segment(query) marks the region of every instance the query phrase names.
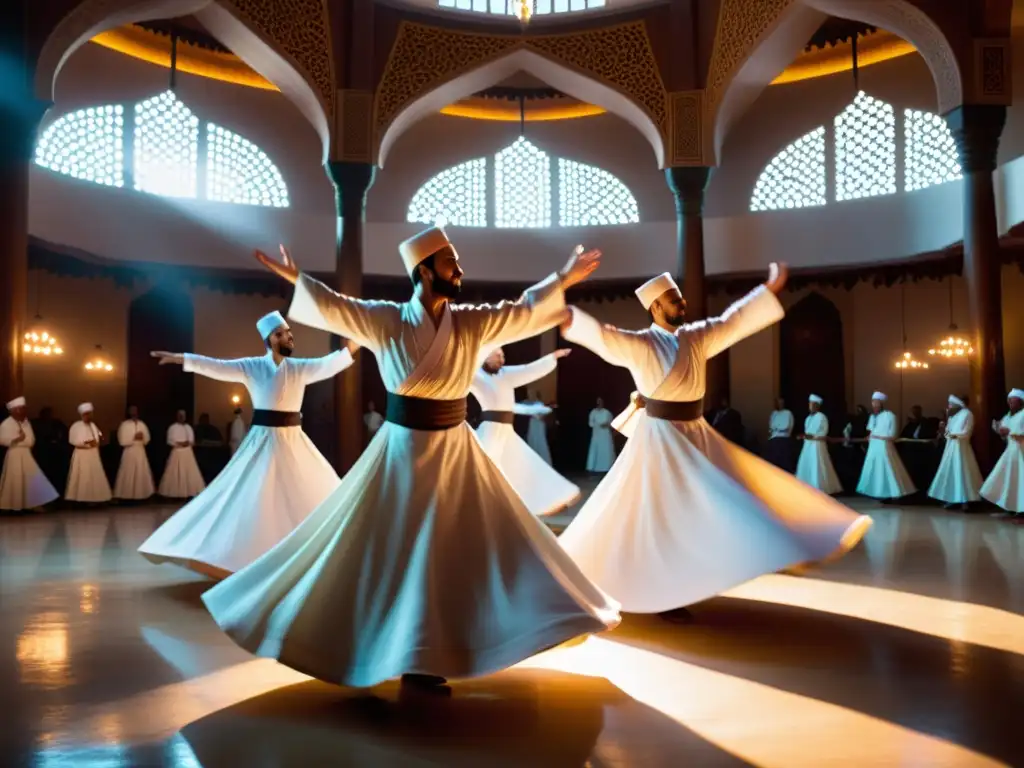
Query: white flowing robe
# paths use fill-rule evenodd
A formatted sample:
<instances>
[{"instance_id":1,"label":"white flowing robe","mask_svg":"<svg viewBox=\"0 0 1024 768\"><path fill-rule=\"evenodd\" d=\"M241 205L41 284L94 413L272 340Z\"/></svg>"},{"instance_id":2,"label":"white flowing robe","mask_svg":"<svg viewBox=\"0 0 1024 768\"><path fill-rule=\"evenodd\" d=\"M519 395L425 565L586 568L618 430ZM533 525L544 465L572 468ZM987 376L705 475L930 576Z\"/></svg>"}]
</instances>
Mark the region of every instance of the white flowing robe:
<instances>
[{"instance_id":1,"label":"white flowing robe","mask_svg":"<svg viewBox=\"0 0 1024 768\"><path fill-rule=\"evenodd\" d=\"M230 427L229 444L232 456L234 455L244 440L247 430L245 422L239 414L233 420Z\"/></svg>"},{"instance_id":2,"label":"white flowing robe","mask_svg":"<svg viewBox=\"0 0 1024 768\"><path fill-rule=\"evenodd\" d=\"M320 679L353 686L369 686L405 673L433 674L449 678L489 674L581 634L600 631L618 624L618 606L585 578L564 553L546 526L531 514L465 422L448 430L420 431L387 421L338 487L294 533L254 563L203 594L203 599L216 621L240 646ZM564 312L563 292L555 278L529 289L519 301L483 306L447 305L437 328L418 299L403 303L349 299L303 274L297 284L289 319L352 338L376 357L387 392L418 398L447 400L466 397L483 350L543 332L557 324Z\"/></svg>"},{"instance_id":3,"label":"white flowing robe","mask_svg":"<svg viewBox=\"0 0 1024 768\"><path fill-rule=\"evenodd\" d=\"M155 492L154 480L145 447L150 443L151 437L147 424L139 420L127 419L118 428L118 442L123 449L113 492L114 498L130 500L142 500L150 498ZM135 437L141 432L141 440Z\"/></svg>"},{"instance_id":4,"label":"white flowing robe","mask_svg":"<svg viewBox=\"0 0 1024 768\"><path fill-rule=\"evenodd\" d=\"M946 444L937 472L928 491L929 496L948 504L963 504L980 500L980 490L983 483L983 478L970 441L974 427L973 413L965 407L960 410L948 419L945 431Z\"/></svg>"},{"instance_id":5,"label":"white flowing robe","mask_svg":"<svg viewBox=\"0 0 1024 768\"><path fill-rule=\"evenodd\" d=\"M167 428L167 443L171 448L159 487L159 494L166 498L193 498L205 490L205 483L195 457L193 447L195 443L194 432L191 425L176 423Z\"/></svg>"},{"instance_id":6,"label":"white flowing robe","mask_svg":"<svg viewBox=\"0 0 1024 768\"><path fill-rule=\"evenodd\" d=\"M32 452L35 442L34 432L29 419L19 422L12 416L8 416L0 425L0 445L7 448L0 480L0 510L18 511L40 507L58 498L59 494L48 480L35 461ZM24 435L24 440L17 443L13 441Z\"/></svg>"},{"instance_id":7,"label":"white flowing robe","mask_svg":"<svg viewBox=\"0 0 1024 768\"><path fill-rule=\"evenodd\" d=\"M772 412L769 422L769 439L782 438L787 438L791 436L794 425L794 417L791 411L786 409L781 411L777 410Z\"/></svg>"},{"instance_id":8,"label":"white flowing robe","mask_svg":"<svg viewBox=\"0 0 1024 768\"><path fill-rule=\"evenodd\" d=\"M872 413L867 422L868 446L864 463L857 488L857 492L868 497L885 500L901 498L914 493L916 489L900 457L893 441L898 435L896 418L894 413L886 409L877 414Z\"/></svg>"},{"instance_id":9,"label":"white flowing robe","mask_svg":"<svg viewBox=\"0 0 1024 768\"><path fill-rule=\"evenodd\" d=\"M1024 436L1024 409L1014 414L1008 414L1000 421L1000 426L1009 429L1010 433L1005 449L993 470L985 481L980 491L982 497L1009 512L1024 513Z\"/></svg>"},{"instance_id":10,"label":"white flowing robe","mask_svg":"<svg viewBox=\"0 0 1024 768\"><path fill-rule=\"evenodd\" d=\"M248 565L286 537L338 486L339 477L300 426L275 428L253 425L238 450L206 490L168 519L138 550L152 562L173 562L219 579ZM191 354L185 355L184 371L245 386L255 409L294 412L300 411L307 386L334 376L352 365L353 359L347 348L319 358L286 358L276 365L271 351L261 357L222 360Z\"/></svg>"},{"instance_id":11,"label":"white flowing robe","mask_svg":"<svg viewBox=\"0 0 1024 768\"><path fill-rule=\"evenodd\" d=\"M630 439L613 466L559 540L587 576L622 603L624 612L659 613L704 600L758 576L845 552L859 541L871 521L799 481L795 477L726 440L702 418L682 423L653 418L632 404L615 422ZM630 369L639 392L647 398L679 402L699 401L706 393L706 361L739 341L778 321L784 313L775 296L762 287L730 307L722 317L685 325L672 334L656 325L640 331L627 331L603 325L576 308L566 338L591 349L609 363Z\"/></svg>"},{"instance_id":12,"label":"white flowing robe","mask_svg":"<svg viewBox=\"0 0 1024 768\"><path fill-rule=\"evenodd\" d=\"M542 403L529 401L516 404L514 411L518 414L530 416L527 432L527 444L543 461L549 465L553 464L548 439L548 433L546 417L554 411Z\"/></svg>"},{"instance_id":13,"label":"white flowing robe","mask_svg":"<svg viewBox=\"0 0 1024 768\"><path fill-rule=\"evenodd\" d=\"M613 414L605 408L594 408L588 416L588 425L592 431L591 439L589 445L586 466L587 472L603 473L608 471L615 461L616 456L611 426L613 421Z\"/></svg>"},{"instance_id":14,"label":"white flowing robe","mask_svg":"<svg viewBox=\"0 0 1024 768\"><path fill-rule=\"evenodd\" d=\"M92 422L87 423L81 420L72 425L68 438L70 444L74 447L65 494L65 498L72 501L91 503L109 502L112 498L112 492L102 464L98 443L102 436L102 431ZM98 446L86 447L85 443L96 440Z\"/></svg>"},{"instance_id":15,"label":"white flowing robe","mask_svg":"<svg viewBox=\"0 0 1024 768\"><path fill-rule=\"evenodd\" d=\"M554 513L572 504L580 495L579 488L558 474L543 457L539 456L518 436L512 424L484 422L475 431L485 451L502 471L532 513L541 516ZM536 404L517 404L514 399L515 390L549 374L556 369L557 359L552 353L528 365L504 366L494 375L481 368L476 371L470 391L477 398L483 411L503 411L530 415L538 412ZM550 409L540 404L542 410L550 413Z\"/></svg>"},{"instance_id":16,"label":"white flowing robe","mask_svg":"<svg viewBox=\"0 0 1024 768\"><path fill-rule=\"evenodd\" d=\"M821 411L807 415L803 431L805 436L797 464L796 477L810 486L830 495L840 493L842 486L832 463L826 440L829 432L829 423L827 418Z\"/></svg>"}]
</instances>

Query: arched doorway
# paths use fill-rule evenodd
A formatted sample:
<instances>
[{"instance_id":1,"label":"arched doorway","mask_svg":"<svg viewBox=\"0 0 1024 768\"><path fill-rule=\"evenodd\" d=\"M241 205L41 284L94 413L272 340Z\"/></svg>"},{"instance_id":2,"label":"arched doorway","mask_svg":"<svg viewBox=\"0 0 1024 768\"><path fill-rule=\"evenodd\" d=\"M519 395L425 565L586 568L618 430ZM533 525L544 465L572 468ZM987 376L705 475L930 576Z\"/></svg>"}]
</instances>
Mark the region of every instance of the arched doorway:
<instances>
[{"instance_id":1,"label":"arched doorway","mask_svg":"<svg viewBox=\"0 0 1024 768\"><path fill-rule=\"evenodd\" d=\"M194 308L191 296L180 287L160 285L135 298L129 306L128 333L127 405L137 405L140 416L149 426L153 438L149 450L151 463L156 473L164 466L167 453L164 436L178 409L184 409L191 421L195 421L193 376L177 365L160 365L149 355L152 350L179 352L194 350Z\"/></svg>"},{"instance_id":2,"label":"arched doorway","mask_svg":"<svg viewBox=\"0 0 1024 768\"><path fill-rule=\"evenodd\" d=\"M845 363L842 319L838 308L820 293L812 292L789 309L781 323L781 393L796 419L796 430L800 431L807 412L807 399L810 394L817 394L824 399L824 411L834 432L843 428L847 411L845 392Z\"/></svg>"}]
</instances>

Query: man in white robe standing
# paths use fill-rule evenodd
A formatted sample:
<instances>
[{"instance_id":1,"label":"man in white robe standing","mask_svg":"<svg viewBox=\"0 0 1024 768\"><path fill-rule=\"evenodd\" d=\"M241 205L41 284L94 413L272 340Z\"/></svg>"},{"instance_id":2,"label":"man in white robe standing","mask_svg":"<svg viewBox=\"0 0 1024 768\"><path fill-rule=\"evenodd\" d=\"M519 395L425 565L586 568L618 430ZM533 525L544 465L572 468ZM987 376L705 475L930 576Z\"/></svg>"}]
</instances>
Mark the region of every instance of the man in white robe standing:
<instances>
[{"instance_id":1,"label":"man in white robe standing","mask_svg":"<svg viewBox=\"0 0 1024 768\"><path fill-rule=\"evenodd\" d=\"M770 463L792 473L795 469L794 452L794 443L792 435L795 424L794 414L785 405L784 399L780 397L776 399L776 405L769 419L769 438L765 449L764 456Z\"/></svg>"},{"instance_id":2,"label":"man in white robe standing","mask_svg":"<svg viewBox=\"0 0 1024 768\"><path fill-rule=\"evenodd\" d=\"M781 319L784 310L775 295L785 286L787 271L773 264L768 282L728 309L722 316L685 325L685 300L668 272L645 283L635 292L654 320L647 330L628 331L601 324L574 306L562 327L564 338L589 348L609 363L630 369L639 392L614 425L630 439L620 456L559 540L586 575L622 603L623 611L661 614L670 621L689 621L689 614L684 608L762 575L840 555L856 545L872 522L724 438L703 418L707 360Z\"/></svg>"},{"instance_id":3,"label":"man in white robe standing","mask_svg":"<svg viewBox=\"0 0 1024 768\"><path fill-rule=\"evenodd\" d=\"M809 413L804 422L803 444L798 460L796 471L797 478L813 488L830 495L839 494L843 489L833 465L828 448L829 421L821 409L824 400L816 394L810 394L808 404Z\"/></svg>"},{"instance_id":4,"label":"man in white robe standing","mask_svg":"<svg viewBox=\"0 0 1024 768\"><path fill-rule=\"evenodd\" d=\"M291 533L340 483L336 473L303 430L301 408L306 387L339 374L353 364L354 342L322 358L294 358L295 337L280 311L262 317L255 325L266 350L265 356L223 360L194 354L152 353L163 364L182 364L187 372L246 386L253 408L252 425L240 447L209 487L162 525L138 550L153 563L172 562L214 578L223 578L251 563Z\"/></svg>"},{"instance_id":5,"label":"man in white robe standing","mask_svg":"<svg viewBox=\"0 0 1024 768\"><path fill-rule=\"evenodd\" d=\"M951 394L948 399L948 410L944 433L946 443L937 472L928 491L928 496L943 502L946 508L958 508L966 510L969 504L981 500L980 491L983 478L970 441L974 427L973 415L963 400Z\"/></svg>"},{"instance_id":6,"label":"man in white robe standing","mask_svg":"<svg viewBox=\"0 0 1024 768\"><path fill-rule=\"evenodd\" d=\"M1015 522L1024 522L1024 389L1014 388L1008 395L1009 412L1000 420L992 423L992 428L1008 443L995 467L985 481L980 491L981 496L1005 511L996 515L1002 517L1012 517Z\"/></svg>"},{"instance_id":7,"label":"man in white robe standing","mask_svg":"<svg viewBox=\"0 0 1024 768\"><path fill-rule=\"evenodd\" d=\"M479 401L482 411L482 420L476 432L485 451L502 471L533 514L543 516L557 513L574 503L580 496L579 488L560 475L541 457L536 454L516 433L513 425L515 414L532 415L537 404L516 403L514 397L516 389L546 376L555 370L559 359L569 354L570 350L562 348L527 365L505 366L504 351L500 347L489 355L474 377L470 392ZM549 413L550 409L540 406Z\"/></svg>"},{"instance_id":8,"label":"man in white robe standing","mask_svg":"<svg viewBox=\"0 0 1024 768\"><path fill-rule=\"evenodd\" d=\"M887 396L879 390L872 394L872 412L867 422L868 446L857 489L858 494L881 500L890 501L906 497L917 491L911 479L895 446L895 440L899 433L897 421L894 413L886 408Z\"/></svg>"},{"instance_id":9,"label":"man in white robe standing","mask_svg":"<svg viewBox=\"0 0 1024 768\"><path fill-rule=\"evenodd\" d=\"M177 410L175 423L169 426L167 432L167 445L171 448L159 486L160 496L181 499L195 497L205 489L205 483L194 454L195 439L194 430L187 422L185 410Z\"/></svg>"},{"instance_id":10,"label":"man in white robe standing","mask_svg":"<svg viewBox=\"0 0 1024 768\"><path fill-rule=\"evenodd\" d=\"M114 487L114 497L118 499L139 501L151 498L155 492L155 485L146 449L151 439L149 428L138 416L138 407L133 405L129 407L126 420L118 427L118 441L123 450Z\"/></svg>"},{"instance_id":11,"label":"man in white robe standing","mask_svg":"<svg viewBox=\"0 0 1024 768\"><path fill-rule=\"evenodd\" d=\"M548 466L553 464L548 438L548 417L555 411L544 403L539 391L535 391L531 399L517 403L514 407L516 414L529 416L526 443Z\"/></svg>"},{"instance_id":12,"label":"man in white robe standing","mask_svg":"<svg viewBox=\"0 0 1024 768\"><path fill-rule=\"evenodd\" d=\"M242 408L236 408L234 412L234 418L230 425L229 434L229 441L230 451L232 456L237 452L245 437L247 429L245 422L242 416Z\"/></svg>"},{"instance_id":13,"label":"man in white robe standing","mask_svg":"<svg viewBox=\"0 0 1024 768\"><path fill-rule=\"evenodd\" d=\"M59 494L40 469L32 454L35 441L34 431L26 413L26 398L18 397L6 403L8 416L0 425L0 445L7 449L0 478L0 510L11 511L35 510L57 499Z\"/></svg>"},{"instance_id":14,"label":"man in white robe standing","mask_svg":"<svg viewBox=\"0 0 1024 768\"><path fill-rule=\"evenodd\" d=\"M375 355L388 396L385 424L335 491L294 533L257 561L202 595L215 621L243 648L325 681L364 688L401 675L404 682L432 688L450 679L490 674L575 637L613 627L619 622L618 605L582 575L544 524L530 512L465 421L467 395L484 350L538 334L556 325L564 312L564 290L584 280L599 265L599 254L575 252L562 271L528 290L516 301L490 305L455 305L463 275L458 255L442 228L433 227L402 243L399 250L414 287L410 301L403 303L357 299L341 295L299 271L284 247L282 264L257 251L259 261L296 287L289 315L293 320L354 339Z\"/></svg>"},{"instance_id":15,"label":"man in white robe standing","mask_svg":"<svg viewBox=\"0 0 1024 768\"><path fill-rule=\"evenodd\" d=\"M597 398L596 406L588 415L588 425L591 430L591 437L589 445L586 466L586 471L594 473L605 473L609 471L615 461L616 456L611 426L614 416L604 405L603 398Z\"/></svg>"},{"instance_id":16,"label":"man in white robe standing","mask_svg":"<svg viewBox=\"0 0 1024 768\"><path fill-rule=\"evenodd\" d=\"M93 421L93 404L86 402L78 406L80 420L73 424L68 433L68 441L74 447L65 495L66 500L92 504L111 502L112 494L108 479L105 473L99 450L103 437L102 433Z\"/></svg>"}]
</instances>

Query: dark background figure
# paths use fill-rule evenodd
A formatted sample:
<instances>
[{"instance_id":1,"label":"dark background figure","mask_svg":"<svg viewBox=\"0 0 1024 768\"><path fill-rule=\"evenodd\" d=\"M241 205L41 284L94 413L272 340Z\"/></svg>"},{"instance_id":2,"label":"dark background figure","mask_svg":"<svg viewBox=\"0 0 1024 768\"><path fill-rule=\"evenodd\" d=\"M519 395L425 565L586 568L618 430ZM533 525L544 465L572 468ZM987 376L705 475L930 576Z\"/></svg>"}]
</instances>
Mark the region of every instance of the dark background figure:
<instances>
[{"instance_id":1,"label":"dark background figure","mask_svg":"<svg viewBox=\"0 0 1024 768\"><path fill-rule=\"evenodd\" d=\"M230 452L219 429L212 424L208 413L202 413L194 428L196 444L194 450L197 462L204 480L208 484L212 482L227 463L230 458Z\"/></svg>"},{"instance_id":2,"label":"dark background figure","mask_svg":"<svg viewBox=\"0 0 1024 768\"><path fill-rule=\"evenodd\" d=\"M790 410L791 428L788 435L783 432L780 424L770 423L769 428L769 437L763 452L763 457L772 464L790 473L795 473L798 454L797 443L794 435L802 433L803 421L798 424L794 415ZM776 401L773 413L773 420L776 413L787 412L785 400L780 396Z\"/></svg>"},{"instance_id":3,"label":"dark background figure","mask_svg":"<svg viewBox=\"0 0 1024 768\"><path fill-rule=\"evenodd\" d=\"M741 414L735 409L731 407L728 397L722 397L719 403L719 407L713 411L709 420L712 426L724 437L735 444L741 446L745 445L745 428L743 424Z\"/></svg>"},{"instance_id":4,"label":"dark background figure","mask_svg":"<svg viewBox=\"0 0 1024 768\"><path fill-rule=\"evenodd\" d=\"M849 415L845 422L839 429L843 431L846 426L850 427L849 433L850 442L843 442L833 455L834 463L844 490L844 495L854 495L864 463L866 451L866 444L862 442L867 436L867 424L869 415L865 406L857 405L854 413ZM833 430L838 425L830 425Z\"/></svg>"},{"instance_id":5,"label":"dark background figure","mask_svg":"<svg viewBox=\"0 0 1024 768\"><path fill-rule=\"evenodd\" d=\"M67 483L72 450L68 442L68 426L55 417L51 407L47 406L41 409L37 418L31 420L36 439L34 454L36 460L46 477L62 495Z\"/></svg>"},{"instance_id":6,"label":"dark background figure","mask_svg":"<svg viewBox=\"0 0 1024 768\"><path fill-rule=\"evenodd\" d=\"M936 441L939 431L940 418L924 416L922 405L913 405L907 420L900 433L900 437L907 440L923 440L932 441L927 443L915 442L897 443L897 449L918 492L914 497L923 499L936 473L941 456L941 447Z\"/></svg>"}]
</instances>

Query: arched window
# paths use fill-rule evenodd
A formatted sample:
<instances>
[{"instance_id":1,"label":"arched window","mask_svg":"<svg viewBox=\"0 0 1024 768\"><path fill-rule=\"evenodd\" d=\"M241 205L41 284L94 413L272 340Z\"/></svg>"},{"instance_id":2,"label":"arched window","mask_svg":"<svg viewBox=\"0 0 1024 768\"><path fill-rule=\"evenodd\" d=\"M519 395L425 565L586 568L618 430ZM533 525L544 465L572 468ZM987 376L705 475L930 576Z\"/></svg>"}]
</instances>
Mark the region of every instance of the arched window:
<instances>
[{"instance_id":1,"label":"arched window","mask_svg":"<svg viewBox=\"0 0 1024 768\"><path fill-rule=\"evenodd\" d=\"M493 156L493 176L490 172L491 159L483 158L467 161L438 173L419 188L409 205L406 221L431 224L441 220L457 226L487 227L489 223L500 228L547 228L552 226L556 205L558 225L567 227L621 225L640 222L637 201L626 185L614 175L600 168L561 158L554 158L522 136ZM494 216L489 222L487 200L492 196L494 201ZM553 176L553 163L557 160L558 180ZM553 194L557 180L558 194Z\"/></svg>"},{"instance_id":2,"label":"arched window","mask_svg":"<svg viewBox=\"0 0 1024 768\"><path fill-rule=\"evenodd\" d=\"M561 226L601 226L638 223L639 219L637 201L630 191L617 177L602 169L565 159L559 159L559 222Z\"/></svg>"},{"instance_id":3,"label":"arched window","mask_svg":"<svg viewBox=\"0 0 1024 768\"><path fill-rule=\"evenodd\" d=\"M905 133L905 187L908 192L962 178L958 150L949 128L944 119L937 115L923 111L907 109L904 113Z\"/></svg>"},{"instance_id":4,"label":"arched window","mask_svg":"<svg viewBox=\"0 0 1024 768\"><path fill-rule=\"evenodd\" d=\"M58 173L101 184L122 187L128 178L136 190L162 196L182 198L203 198L207 200L274 207L289 207L288 190L280 171L263 150L240 135L209 122L205 134L200 135L198 117L170 90L130 106L112 105L81 109L62 116L47 127L36 144L35 164ZM126 136L132 139L131 152L125 153ZM132 124L126 125L124 115L126 111L131 115ZM198 160L201 151L207 162L201 166Z\"/></svg>"},{"instance_id":5,"label":"arched window","mask_svg":"<svg viewBox=\"0 0 1024 768\"><path fill-rule=\"evenodd\" d=\"M486 13L497 15L514 15L514 6L512 0L438 0L438 7L448 9ZM607 0L535 0L533 10L535 15L581 11L605 7Z\"/></svg>"},{"instance_id":6,"label":"arched window","mask_svg":"<svg viewBox=\"0 0 1024 768\"><path fill-rule=\"evenodd\" d=\"M773 158L758 179L752 197L750 207L751 211L763 211L823 206L826 200L825 128L819 127L792 143Z\"/></svg>"},{"instance_id":7,"label":"arched window","mask_svg":"<svg viewBox=\"0 0 1024 768\"><path fill-rule=\"evenodd\" d=\"M91 182L122 188L124 181L123 131L123 107L118 104L77 110L64 115L48 126L38 141L35 154L35 163L53 171Z\"/></svg>"},{"instance_id":8,"label":"arched window","mask_svg":"<svg viewBox=\"0 0 1024 768\"><path fill-rule=\"evenodd\" d=\"M288 191L280 172L263 150L240 135L209 122L207 128L207 199L233 203L277 207L288 207Z\"/></svg>"},{"instance_id":9,"label":"arched window","mask_svg":"<svg viewBox=\"0 0 1024 768\"><path fill-rule=\"evenodd\" d=\"M890 194L897 192L896 169L895 112L892 106L860 92L852 104L835 118L836 176L836 200L841 201Z\"/></svg>"},{"instance_id":10,"label":"arched window","mask_svg":"<svg viewBox=\"0 0 1024 768\"><path fill-rule=\"evenodd\" d=\"M839 202L894 193L898 190L897 156L904 160L903 190L909 192L961 178L961 168L956 144L943 118L929 112L907 109L899 116L891 105L860 92L852 103L826 127L822 126L796 141L773 158L757 180L750 204L751 212L824 205L830 196ZM833 196L829 194L827 175L826 148L831 139L834 147L835 172ZM903 120L902 135L897 130L897 120Z\"/></svg>"},{"instance_id":11,"label":"arched window","mask_svg":"<svg viewBox=\"0 0 1024 768\"><path fill-rule=\"evenodd\" d=\"M495 225L500 228L546 228L551 226L551 172L549 156L522 136L495 156Z\"/></svg>"},{"instance_id":12,"label":"arched window","mask_svg":"<svg viewBox=\"0 0 1024 768\"><path fill-rule=\"evenodd\" d=\"M135 115L133 169L135 189L167 197L194 198L197 194L198 148L198 118L169 90L135 105Z\"/></svg>"},{"instance_id":13,"label":"arched window","mask_svg":"<svg viewBox=\"0 0 1024 768\"><path fill-rule=\"evenodd\" d=\"M407 216L407 221L432 224L441 219L455 226L482 227L487 226L486 185L486 159L480 158L465 162L442 171L423 184L411 200Z\"/></svg>"}]
</instances>

